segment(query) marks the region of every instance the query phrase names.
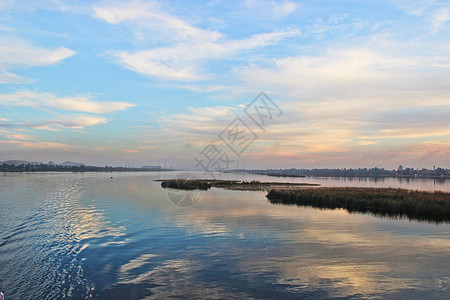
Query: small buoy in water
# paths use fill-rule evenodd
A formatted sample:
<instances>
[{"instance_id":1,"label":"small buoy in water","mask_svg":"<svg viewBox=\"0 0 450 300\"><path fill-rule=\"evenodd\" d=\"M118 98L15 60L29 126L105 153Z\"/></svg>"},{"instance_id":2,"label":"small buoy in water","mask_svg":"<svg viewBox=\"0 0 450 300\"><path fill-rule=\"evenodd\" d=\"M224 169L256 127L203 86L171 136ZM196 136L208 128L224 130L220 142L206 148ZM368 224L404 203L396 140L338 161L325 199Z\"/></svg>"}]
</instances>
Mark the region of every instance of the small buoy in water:
<instances>
[{"instance_id":1,"label":"small buoy in water","mask_svg":"<svg viewBox=\"0 0 450 300\"><path fill-rule=\"evenodd\" d=\"M113 177L109 177L112 179L113 179ZM1 299L0 298L0 300L1 300Z\"/></svg>"}]
</instances>

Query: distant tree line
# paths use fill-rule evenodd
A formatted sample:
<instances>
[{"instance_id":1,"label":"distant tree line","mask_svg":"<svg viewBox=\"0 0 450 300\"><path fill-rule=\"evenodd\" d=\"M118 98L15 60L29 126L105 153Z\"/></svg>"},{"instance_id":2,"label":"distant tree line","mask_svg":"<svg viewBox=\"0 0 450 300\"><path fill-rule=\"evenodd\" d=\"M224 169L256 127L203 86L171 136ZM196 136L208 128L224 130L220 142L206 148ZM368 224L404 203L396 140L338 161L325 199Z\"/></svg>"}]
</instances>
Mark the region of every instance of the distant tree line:
<instances>
[{"instance_id":1,"label":"distant tree line","mask_svg":"<svg viewBox=\"0 0 450 300\"><path fill-rule=\"evenodd\" d=\"M102 167L81 165L83 166L64 166L53 164L32 164L28 163L17 165L4 163L0 165L0 172L26 172L49 171L61 171L84 172L118 172L132 171L130 172L139 171L151 171L153 170L139 168L117 167L108 166Z\"/></svg>"},{"instance_id":2,"label":"distant tree line","mask_svg":"<svg viewBox=\"0 0 450 300\"><path fill-rule=\"evenodd\" d=\"M383 168L360 168L356 169L350 168L330 169L326 168L320 169L298 169L294 168L288 169L275 169L257 170L245 171L256 174L271 175L273 174L285 176L302 176L325 177L418 177L433 178L437 177L442 178L450 178L450 169L439 168L431 169L424 169L404 168L401 166L396 170L387 170Z\"/></svg>"}]
</instances>

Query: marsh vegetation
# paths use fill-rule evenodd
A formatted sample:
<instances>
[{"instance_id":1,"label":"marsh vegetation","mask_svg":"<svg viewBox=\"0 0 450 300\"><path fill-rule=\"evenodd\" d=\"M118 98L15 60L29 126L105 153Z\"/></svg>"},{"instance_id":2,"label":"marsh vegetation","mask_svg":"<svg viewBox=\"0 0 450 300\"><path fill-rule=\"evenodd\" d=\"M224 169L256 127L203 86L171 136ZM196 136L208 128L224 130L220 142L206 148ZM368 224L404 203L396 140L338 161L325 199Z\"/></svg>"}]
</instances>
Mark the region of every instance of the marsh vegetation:
<instances>
[{"instance_id":1,"label":"marsh vegetation","mask_svg":"<svg viewBox=\"0 0 450 300\"><path fill-rule=\"evenodd\" d=\"M318 184L304 183L296 183L274 182L247 181L227 180L211 180L199 179L191 180L175 179L170 180L160 180L162 188L169 188L191 190L197 189L202 190L206 190L212 187L228 189L229 190L237 190L260 191L268 191L274 189L287 189L301 187L306 187L319 186Z\"/></svg>"},{"instance_id":2,"label":"marsh vegetation","mask_svg":"<svg viewBox=\"0 0 450 300\"><path fill-rule=\"evenodd\" d=\"M436 191L432 192L418 191L402 189L384 188L337 187L321 187L319 188L293 189L274 189L269 192L267 197L271 203L292 204L292 205L334 209L345 209L350 212L360 212L401 218L406 217L410 219L423 220L437 222L450 222L450 193Z\"/></svg>"}]
</instances>

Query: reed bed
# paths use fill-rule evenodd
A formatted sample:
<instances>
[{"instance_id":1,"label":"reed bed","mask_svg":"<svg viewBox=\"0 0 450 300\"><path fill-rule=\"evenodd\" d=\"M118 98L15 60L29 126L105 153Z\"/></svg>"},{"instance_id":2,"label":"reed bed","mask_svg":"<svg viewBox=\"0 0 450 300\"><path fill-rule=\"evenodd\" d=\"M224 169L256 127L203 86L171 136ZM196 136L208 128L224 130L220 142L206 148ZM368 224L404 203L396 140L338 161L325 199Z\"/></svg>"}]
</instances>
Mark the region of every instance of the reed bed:
<instances>
[{"instance_id":1,"label":"reed bed","mask_svg":"<svg viewBox=\"0 0 450 300\"><path fill-rule=\"evenodd\" d=\"M377 215L396 217L397 218L406 217L410 219L423 220L435 222L450 222L450 193L444 192L430 192L388 188L370 188L348 187L321 187L317 188L289 189L274 189L269 192L267 197L271 203L291 204L299 206L308 206L322 208L336 209L341 208L352 212L371 213Z\"/></svg>"}]
</instances>

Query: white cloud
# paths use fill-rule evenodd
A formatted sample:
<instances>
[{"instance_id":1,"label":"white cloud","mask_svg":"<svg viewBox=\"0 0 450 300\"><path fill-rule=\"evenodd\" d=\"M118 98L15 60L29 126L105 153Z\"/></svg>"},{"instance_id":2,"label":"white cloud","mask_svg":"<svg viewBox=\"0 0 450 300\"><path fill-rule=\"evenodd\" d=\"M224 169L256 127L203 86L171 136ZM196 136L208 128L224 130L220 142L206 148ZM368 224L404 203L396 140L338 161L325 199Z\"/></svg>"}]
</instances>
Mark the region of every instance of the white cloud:
<instances>
[{"instance_id":1,"label":"white cloud","mask_svg":"<svg viewBox=\"0 0 450 300\"><path fill-rule=\"evenodd\" d=\"M178 131L181 135L186 135L186 133L191 133L203 135L205 134L214 135L219 133L227 124L233 120L235 109L236 108L224 106L218 106L214 107L207 107L189 108L189 112L185 113L178 113L160 117L159 120L165 131L172 131L175 135Z\"/></svg>"},{"instance_id":2,"label":"white cloud","mask_svg":"<svg viewBox=\"0 0 450 300\"><path fill-rule=\"evenodd\" d=\"M410 60L385 56L373 50L361 48L355 49L329 50L325 55L319 56L301 56L284 58L275 60L275 68L271 69L267 68L250 67L242 70L242 77L252 79L256 75L258 80L263 80L267 78L265 81L286 86L309 86L313 84L317 87L326 83L340 85L345 83L350 84L355 84L379 79L386 75L386 69L394 69L400 66L407 67L412 63Z\"/></svg>"},{"instance_id":3,"label":"white cloud","mask_svg":"<svg viewBox=\"0 0 450 300\"><path fill-rule=\"evenodd\" d=\"M150 150L154 155L158 154L165 158L169 153L172 154L177 153L184 159L199 152L204 144L218 138L217 136L235 117L238 109L236 107L222 106L215 107L192 107L186 112L166 115L159 113L155 116L156 121L159 126L158 130L154 130L153 125L151 128L145 127L138 128L136 134L139 138L136 142L138 146L137 148L143 150ZM189 147L184 147L189 144Z\"/></svg>"},{"instance_id":4,"label":"white cloud","mask_svg":"<svg viewBox=\"0 0 450 300\"><path fill-rule=\"evenodd\" d=\"M434 31L437 31L438 30L447 23L450 19L450 11L448 8L445 8L441 9L434 15L433 20L433 25Z\"/></svg>"},{"instance_id":5,"label":"white cloud","mask_svg":"<svg viewBox=\"0 0 450 300\"><path fill-rule=\"evenodd\" d=\"M299 5L295 2L286 0L285 1L251 0L246 0L244 3L246 7L251 9L254 13L256 9L256 15L272 16L273 18L277 18L286 16L291 14L296 11Z\"/></svg>"},{"instance_id":6,"label":"white cloud","mask_svg":"<svg viewBox=\"0 0 450 300\"><path fill-rule=\"evenodd\" d=\"M121 111L134 106L134 104L123 102L96 102L86 97L81 96L77 97L59 97L49 93L40 93L29 91L24 91L8 94L0 94L0 105L13 106L22 106L36 108L50 108L67 111L72 111L94 113L98 114L105 113L112 113L117 111Z\"/></svg>"},{"instance_id":7,"label":"white cloud","mask_svg":"<svg viewBox=\"0 0 450 300\"><path fill-rule=\"evenodd\" d=\"M23 141L10 140L6 141L0 141L0 143L9 144L13 144L18 145L22 147L40 149L59 149L66 148L69 146L68 145L60 143L51 142L31 141Z\"/></svg>"},{"instance_id":8,"label":"white cloud","mask_svg":"<svg viewBox=\"0 0 450 300\"><path fill-rule=\"evenodd\" d=\"M169 80L181 80L192 81L204 78L201 68L202 63L208 60L215 59L224 59L237 54L243 51L274 44L282 39L300 34L298 30L289 31L257 34L245 39L237 40L230 40L219 42L207 41L183 43L172 46L140 51L132 53L124 51L118 52L109 52L115 62L131 70L145 75L157 77Z\"/></svg>"},{"instance_id":9,"label":"white cloud","mask_svg":"<svg viewBox=\"0 0 450 300\"><path fill-rule=\"evenodd\" d=\"M36 141L37 139L38 138L29 135L17 134L11 134L13 135L8 135L7 138L14 140L33 141Z\"/></svg>"},{"instance_id":10,"label":"white cloud","mask_svg":"<svg viewBox=\"0 0 450 300\"><path fill-rule=\"evenodd\" d=\"M244 82L258 89L277 91L282 94L292 99L307 101L312 106L319 102L330 103L347 103L352 100L351 104L360 107L365 105L369 102L378 108L384 107L388 108L401 107L405 105L441 105L448 102L445 95L448 91L447 78L449 71L439 66L445 65L450 61L450 57L429 57L425 55L420 56L400 54L378 49L364 48L331 49L322 55L310 56L297 56L273 60L275 64L271 67L250 66L235 71ZM332 108L339 110L341 106Z\"/></svg>"},{"instance_id":11,"label":"white cloud","mask_svg":"<svg viewBox=\"0 0 450 300\"><path fill-rule=\"evenodd\" d=\"M66 117L63 119L56 120L48 122L52 125L56 126L73 129L82 129L85 127L93 126L102 125L107 123L106 118L101 117L83 116L76 116L72 117Z\"/></svg>"},{"instance_id":12,"label":"white cloud","mask_svg":"<svg viewBox=\"0 0 450 300\"><path fill-rule=\"evenodd\" d=\"M74 55L76 52L67 48L63 47L52 49L41 48L33 45L23 40L15 38L0 37L1 46L0 47L0 66L4 68L16 68L20 67L24 68L54 64Z\"/></svg>"},{"instance_id":13,"label":"white cloud","mask_svg":"<svg viewBox=\"0 0 450 300\"><path fill-rule=\"evenodd\" d=\"M202 79L202 77L195 65L188 61L183 61L180 56L184 54L183 52L178 49L172 49L161 49L142 51L134 53L120 52L111 53L113 61L121 65L126 68L138 73L170 80L184 80L189 81Z\"/></svg>"},{"instance_id":14,"label":"white cloud","mask_svg":"<svg viewBox=\"0 0 450 300\"><path fill-rule=\"evenodd\" d=\"M14 37L0 35L0 83L7 83L11 84L28 82L16 75L8 72L10 70L20 68L29 68L39 66L52 65L72 56L77 52L64 47L53 49L42 48L34 45L24 40Z\"/></svg>"},{"instance_id":15,"label":"white cloud","mask_svg":"<svg viewBox=\"0 0 450 300\"><path fill-rule=\"evenodd\" d=\"M158 45L166 43L167 45L154 48L136 51L107 51L107 55L115 62L126 68L138 73L167 80L184 81L194 81L203 79L210 76L203 72L202 67L205 61L219 59L226 59L247 50L274 44L283 39L299 34L299 30L292 30L269 33L256 34L248 38L236 40L227 39L223 34L217 31L212 31L193 26L180 18L169 14L162 11L160 5L156 2L147 2L135 1L130 3L115 2L93 8L95 17L99 18L111 24L117 24L121 23L128 24L139 33L138 41L144 37L149 40L153 38ZM287 1L282 4L273 4L272 12L275 8L282 13L286 13L293 9L294 4ZM149 31L142 35L143 30Z\"/></svg>"},{"instance_id":16,"label":"white cloud","mask_svg":"<svg viewBox=\"0 0 450 300\"><path fill-rule=\"evenodd\" d=\"M107 123L107 119L103 117L80 115L64 115L52 120L29 121L25 123L15 123L6 119L0 119L3 123L0 124L0 126L4 126L15 129L15 131L18 131L31 128L33 129L53 131L59 131L64 128L75 130L80 130L86 127L103 125ZM10 133L8 137L12 139L19 140L35 140L35 138L31 136L22 134Z\"/></svg>"},{"instance_id":17,"label":"white cloud","mask_svg":"<svg viewBox=\"0 0 450 300\"><path fill-rule=\"evenodd\" d=\"M152 34L158 34L162 38L168 40L210 41L215 40L222 36L219 32L206 30L192 26L183 20L162 11L158 2L152 1L142 2L144 1L119 2L115 1L101 6L93 6L94 16L103 20L111 24L118 24L122 22L137 24L141 29L148 28L152 30Z\"/></svg>"},{"instance_id":18,"label":"white cloud","mask_svg":"<svg viewBox=\"0 0 450 300\"><path fill-rule=\"evenodd\" d=\"M30 83L33 81L11 73L5 72L1 72L0 70L0 84L17 84Z\"/></svg>"},{"instance_id":19,"label":"white cloud","mask_svg":"<svg viewBox=\"0 0 450 300\"><path fill-rule=\"evenodd\" d=\"M441 66L446 66L450 60L448 55L435 56L427 54L425 49L416 47L416 51L412 54L400 46L385 41L376 46L368 47L331 48L320 55L301 55L274 60L273 65L265 67L255 66L236 69L236 74L253 89L267 91L274 101L284 99L280 106L286 113L280 123L268 128L263 141L258 141L248 150L257 149L259 153L250 153L253 158L261 157L261 162L268 157L286 156L292 159L306 159L315 153L328 153L330 158L351 161L364 156L364 151L375 151L382 148L387 154L390 147L399 151L424 140L448 136L449 131L447 118L450 104L448 80L449 70ZM324 163L325 154L315 158L314 163Z\"/></svg>"},{"instance_id":20,"label":"white cloud","mask_svg":"<svg viewBox=\"0 0 450 300\"><path fill-rule=\"evenodd\" d=\"M432 0L428 1L416 0L398 0L397 2L399 7L409 14L423 18L426 22L426 24L429 24L430 31L434 33L439 30L450 20L450 16L449 3L447 0L442 1Z\"/></svg>"}]
</instances>

